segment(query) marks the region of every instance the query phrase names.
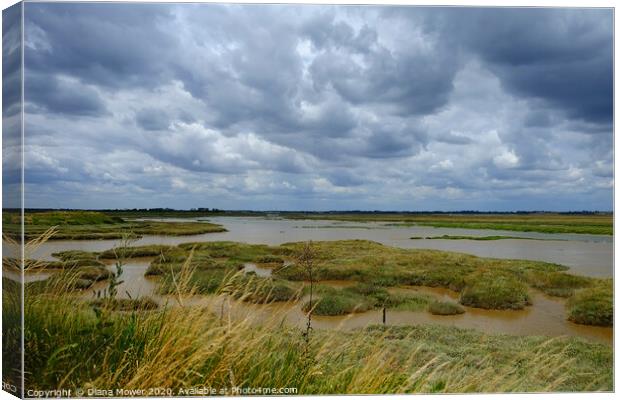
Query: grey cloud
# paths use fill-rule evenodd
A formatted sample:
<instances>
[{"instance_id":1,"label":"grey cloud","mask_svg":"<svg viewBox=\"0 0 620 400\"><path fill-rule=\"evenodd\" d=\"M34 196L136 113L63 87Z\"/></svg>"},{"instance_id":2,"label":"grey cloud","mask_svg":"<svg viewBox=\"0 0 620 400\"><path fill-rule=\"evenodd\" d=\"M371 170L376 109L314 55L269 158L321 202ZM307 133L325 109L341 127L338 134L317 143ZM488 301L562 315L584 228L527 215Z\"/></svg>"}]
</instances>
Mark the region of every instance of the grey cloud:
<instances>
[{"instance_id":1,"label":"grey cloud","mask_svg":"<svg viewBox=\"0 0 620 400\"><path fill-rule=\"evenodd\" d=\"M220 208L317 207L379 208L470 207L516 208L544 203L545 197L530 188L547 187L578 205L593 201L592 208L610 207L611 133L611 31L608 10L479 9L402 7L273 6L194 4L63 4L27 3L26 59L29 147L33 163L27 177L41 186L40 204L69 190L84 202L93 193L108 193L109 204L176 206L208 201ZM524 192L540 201L523 201Z\"/></svg>"},{"instance_id":2,"label":"grey cloud","mask_svg":"<svg viewBox=\"0 0 620 400\"><path fill-rule=\"evenodd\" d=\"M26 102L42 107L46 112L52 113L85 116L101 116L107 113L106 108L98 92L94 89L76 82L38 74L28 73L25 82L25 96Z\"/></svg>"},{"instance_id":3,"label":"grey cloud","mask_svg":"<svg viewBox=\"0 0 620 400\"><path fill-rule=\"evenodd\" d=\"M143 129L148 131L157 130L162 130L168 128L170 124L170 119L165 111L152 108L148 108L140 110L136 114L136 121Z\"/></svg>"},{"instance_id":4,"label":"grey cloud","mask_svg":"<svg viewBox=\"0 0 620 400\"><path fill-rule=\"evenodd\" d=\"M29 70L45 73L60 73L70 75L78 79L104 86L116 88L129 85L158 85L163 77L168 76L168 65L154 60L166 60L170 55L166 49L173 49L178 43L158 22L172 18L170 7L163 4L117 4L111 7L104 3L31 3L26 6L26 26L35 26L45 33L44 38L51 48L37 51L26 51L25 62Z\"/></svg>"},{"instance_id":5,"label":"grey cloud","mask_svg":"<svg viewBox=\"0 0 620 400\"><path fill-rule=\"evenodd\" d=\"M572 117L609 124L611 120L613 101L612 95L613 15L611 9L525 9L476 10L457 17L462 27L460 33L467 39L467 45L488 62L509 90L521 95L544 99L554 106L563 109Z\"/></svg>"},{"instance_id":6,"label":"grey cloud","mask_svg":"<svg viewBox=\"0 0 620 400\"><path fill-rule=\"evenodd\" d=\"M471 138L455 133L449 132L442 132L432 137L439 142L451 144L456 145L465 145L470 144L474 142Z\"/></svg>"}]
</instances>

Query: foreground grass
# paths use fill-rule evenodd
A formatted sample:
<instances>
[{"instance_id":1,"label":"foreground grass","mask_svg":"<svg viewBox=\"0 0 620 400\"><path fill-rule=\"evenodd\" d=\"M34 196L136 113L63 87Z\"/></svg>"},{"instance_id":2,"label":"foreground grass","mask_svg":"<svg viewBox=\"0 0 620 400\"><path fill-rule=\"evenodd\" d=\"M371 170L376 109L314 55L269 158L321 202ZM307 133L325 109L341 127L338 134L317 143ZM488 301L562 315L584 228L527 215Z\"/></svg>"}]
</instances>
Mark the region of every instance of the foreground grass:
<instances>
[{"instance_id":1,"label":"foreground grass","mask_svg":"<svg viewBox=\"0 0 620 400\"><path fill-rule=\"evenodd\" d=\"M226 231L222 226L205 222L166 222L144 221L127 221L117 216L110 216L100 212L88 211L50 211L46 212L27 213L24 220L26 241L37 238L52 226L57 226L57 230L51 240L88 240L121 239L127 232L131 232L134 236L139 237L145 235L158 235L175 236L192 235ZM19 214L4 211L3 216L4 232L15 237L20 234Z\"/></svg>"},{"instance_id":2,"label":"foreground grass","mask_svg":"<svg viewBox=\"0 0 620 400\"><path fill-rule=\"evenodd\" d=\"M227 387L295 387L299 394L345 394L555 391L612 390L612 351L610 346L590 343L579 339L487 335L468 330L435 326L396 328L377 327L350 332L314 330L306 343L298 330L284 327L277 318L258 326L245 320L233 321L213 315L205 309L191 307L131 312L96 312L86 303L51 291L45 294L27 293L25 308L26 389L83 388L170 388L175 396L179 389L194 386ZM3 317L10 319L19 313L18 307L5 307ZM16 336L8 332L6 340L16 340Z\"/></svg>"},{"instance_id":3,"label":"foreground grass","mask_svg":"<svg viewBox=\"0 0 620 400\"><path fill-rule=\"evenodd\" d=\"M397 213L294 213L289 214L283 213L282 217L294 219L309 219L363 222L389 222L399 225L416 225L451 228L484 229L549 233L573 233L609 235L613 235L613 217L612 213L586 214L558 214L554 213L508 214L433 214Z\"/></svg>"}]
</instances>

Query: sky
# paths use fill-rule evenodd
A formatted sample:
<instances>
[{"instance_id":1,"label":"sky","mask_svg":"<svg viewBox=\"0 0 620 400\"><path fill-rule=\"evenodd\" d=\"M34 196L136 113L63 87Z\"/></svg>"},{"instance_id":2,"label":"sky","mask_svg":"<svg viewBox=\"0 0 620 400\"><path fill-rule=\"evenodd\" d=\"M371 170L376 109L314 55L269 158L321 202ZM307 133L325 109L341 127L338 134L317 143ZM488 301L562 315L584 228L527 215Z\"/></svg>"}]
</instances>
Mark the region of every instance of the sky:
<instances>
[{"instance_id":1,"label":"sky","mask_svg":"<svg viewBox=\"0 0 620 400\"><path fill-rule=\"evenodd\" d=\"M350 6L167 4L77 4L25 3L25 207L82 208L214 207L224 209L282 210L556 210L611 210L613 206L613 17L611 9L501 9ZM9 156L2 167L12 169Z\"/></svg>"}]
</instances>

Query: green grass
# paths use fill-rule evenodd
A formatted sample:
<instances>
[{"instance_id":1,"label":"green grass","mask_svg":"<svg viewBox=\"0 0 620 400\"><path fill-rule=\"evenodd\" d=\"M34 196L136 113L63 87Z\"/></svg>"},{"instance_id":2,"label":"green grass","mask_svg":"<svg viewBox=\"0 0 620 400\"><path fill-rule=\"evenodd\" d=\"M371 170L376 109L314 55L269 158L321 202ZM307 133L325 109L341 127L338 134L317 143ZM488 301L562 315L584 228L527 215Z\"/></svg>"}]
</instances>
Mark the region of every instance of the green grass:
<instances>
[{"instance_id":1,"label":"green grass","mask_svg":"<svg viewBox=\"0 0 620 400\"><path fill-rule=\"evenodd\" d=\"M318 284L314 289L313 310L313 314L325 316L345 315L350 313L363 312L384 307L388 309L406 311L422 311L426 309L429 303L433 300L432 296L424 294L412 294L390 293L384 288L373 285L365 284L358 284L354 286L340 289L321 284ZM310 304L307 300L302 307L305 311L310 311ZM309 294L309 286L305 285L303 294Z\"/></svg>"},{"instance_id":2,"label":"green grass","mask_svg":"<svg viewBox=\"0 0 620 400\"><path fill-rule=\"evenodd\" d=\"M87 211L50 211L48 212L34 212L26 213L24 223L26 240L37 238L52 226L57 226L57 231L50 240L89 240L122 239L129 231L136 237L147 235L176 236L193 235L226 231L222 226L205 222L167 222L145 221L127 221L117 216L110 216L101 212ZM3 227L5 233L12 237L18 237L21 229L18 212L3 211Z\"/></svg>"},{"instance_id":3,"label":"green grass","mask_svg":"<svg viewBox=\"0 0 620 400\"><path fill-rule=\"evenodd\" d=\"M312 302L306 301L301 308L308 313L311 309L314 315L329 316L343 315L358 312L364 312L374 308L371 300L366 297L350 291L341 290L330 288L319 288L317 295Z\"/></svg>"},{"instance_id":4,"label":"green grass","mask_svg":"<svg viewBox=\"0 0 620 400\"><path fill-rule=\"evenodd\" d=\"M79 250L66 250L68 251L63 251L52 253L52 256L61 260L62 261L87 260L97 261L97 253Z\"/></svg>"},{"instance_id":5,"label":"green grass","mask_svg":"<svg viewBox=\"0 0 620 400\"><path fill-rule=\"evenodd\" d=\"M250 273L246 274L239 272L242 267L238 262L229 260L225 261L210 259L201 254L188 260L184 259L175 263L165 263L153 262L147 271L146 275L160 275L159 294L173 294L179 292L183 294L211 294L223 291L246 302L259 303L289 301L296 299L299 293L299 285L279 278L263 278ZM180 288L178 282L184 274L186 269L191 271L185 284Z\"/></svg>"},{"instance_id":6,"label":"green grass","mask_svg":"<svg viewBox=\"0 0 620 400\"><path fill-rule=\"evenodd\" d=\"M471 236L449 235L441 235L443 236L420 237L412 237L409 239L420 240L424 239L429 240L467 240L486 241L503 240L507 239L530 240L558 240L556 239L548 239L532 238L513 236L504 236L500 235L490 236Z\"/></svg>"},{"instance_id":7,"label":"green grass","mask_svg":"<svg viewBox=\"0 0 620 400\"><path fill-rule=\"evenodd\" d=\"M527 271L524 275L525 280L530 286L539 290L549 295L559 297L563 297L567 298L572 296L576 290L588 287L597 282L597 280L592 278L569 274L564 272L543 272L534 270L532 271Z\"/></svg>"},{"instance_id":8,"label":"green grass","mask_svg":"<svg viewBox=\"0 0 620 400\"><path fill-rule=\"evenodd\" d=\"M186 253L184 251L175 246L161 245L142 245L144 246L119 247L98 253L99 259L115 259L120 255L126 258L135 258L161 256L168 257L182 256Z\"/></svg>"},{"instance_id":9,"label":"green grass","mask_svg":"<svg viewBox=\"0 0 620 400\"><path fill-rule=\"evenodd\" d=\"M579 324L603 326L613 326L613 284L612 280L607 280L594 286L578 291L569 300L567 304L568 312L568 319Z\"/></svg>"},{"instance_id":10,"label":"green grass","mask_svg":"<svg viewBox=\"0 0 620 400\"><path fill-rule=\"evenodd\" d=\"M21 312L22 300L21 294L22 290L20 284L3 276L2 283L2 379L5 384L14 386L19 390L21 388L22 370L22 348L21 344L22 336L22 314ZM17 397L20 393L12 393Z\"/></svg>"},{"instance_id":11,"label":"green grass","mask_svg":"<svg viewBox=\"0 0 620 400\"><path fill-rule=\"evenodd\" d=\"M453 302L435 300L429 303L428 308L428 312L434 315L456 315L465 313L465 309L458 304Z\"/></svg>"},{"instance_id":12,"label":"green grass","mask_svg":"<svg viewBox=\"0 0 620 400\"><path fill-rule=\"evenodd\" d=\"M69 258L58 261L51 261L28 259L25 260L25 270L33 271L48 270L69 270L84 267L88 267L93 266L102 267L105 265L94 257L90 258ZM3 260L17 266L21 263L16 259L7 257Z\"/></svg>"},{"instance_id":13,"label":"green grass","mask_svg":"<svg viewBox=\"0 0 620 400\"><path fill-rule=\"evenodd\" d=\"M526 306L531 304L527 286L509 271L505 271L494 269L477 271L466 278L466 284L460 296L459 302L464 305L487 309L522 309Z\"/></svg>"},{"instance_id":14,"label":"green grass","mask_svg":"<svg viewBox=\"0 0 620 400\"><path fill-rule=\"evenodd\" d=\"M26 284L29 293L48 293L55 290L59 287L62 287L64 291L70 292L75 291L79 291L90 288L97 282L106 280L112 277L112 272L106 268L101 266L88 266L65 270L61 270L55 273L45 280L34 281Z\"/></svg>"},{"instance_id":15,"label":"green grass","mask_svg":"<svg viewBox=\"0 0 620 400\"><path fill-rule=\"evenodd\" d=\"M307 219L361 222L387 222L395 225L410 226L414 225L453 228L474 229L485 229L530 232L553 233L570 233L608 235L613 235L613 217L612 213L586 214L528 213L510 214L462 214L392 213L282 213L282 217L293 219Z\"/></svg>"},{"instance_id":16,"label":"green grass","mask_svg":"<svg viewBox=\"0 0 620 400\"><path fill-rule=\"evenodd\" d=\"M101 308L109 310L122 311L141 311L154 310L158 308L158 304L152 299L148 297L141 297L137 299L110 299L112 298L94 300L89 302L90 305L96 308Z\"/></svg>"}]
</instances>

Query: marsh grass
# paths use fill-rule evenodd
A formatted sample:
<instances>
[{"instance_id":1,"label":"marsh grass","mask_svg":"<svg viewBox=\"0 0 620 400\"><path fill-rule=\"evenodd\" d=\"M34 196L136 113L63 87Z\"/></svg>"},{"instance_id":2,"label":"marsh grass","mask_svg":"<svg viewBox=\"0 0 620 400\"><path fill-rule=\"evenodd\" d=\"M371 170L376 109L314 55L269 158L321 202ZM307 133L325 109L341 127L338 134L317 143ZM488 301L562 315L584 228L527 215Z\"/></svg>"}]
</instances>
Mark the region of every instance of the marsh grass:
<instances>
[{"instance_id":1,"label":"marsh grass","mask_svg":"<svg viewBox=\"0 0 620 400\"><path fill-rule=\"evenodd\" d=\"M613 326L613 285L612 280L606 280L590 287L577 291L569 300L567 304L568 312L568 319L574 322L587 325L608 326Z\"/></svg>"},{"instance_id":2,"label":"marsh grass","mask_svg":"<svg viewBox=\"0 0 620 400\"><path fill-rule=\"evenodd\" d=\"M453 235L443 235L441 236L422 237L418 236L412 237L409 239L418 240L423 240L421 239L430 240L468 240L485 241L504 240L508 239L523 240L535 240L539 241L552 240L563 240L561 239L556 239L534 238L527 237L509 236L502 235L484 236L475 236Z\"/></svg>"},{"instance_id":3,"label":"marsh grass","mask_svg":"<svg viewBox=\"0 0 620 400\"><path fill-rule=\"evenodd\" d=\"M464 305L487 309L522 309L526 306L531 304L531 301L527 286L517 278L511 271L482 270L474 273L466 278L466 284L460 296L459 302Z\"/></svg>"},{"instance_id":4,"label":"marsh grass","mask_svg":"<svg viewBox=\"0 0 620 400\"><path fill-rule=\"evenodd\" d=\"M613 235L613 213L586 214L582 215L574 214L539 213L521 214L471 214L457 213L453 214L377 213L364 213L299 213L283 214L284 217L291 219L307 219L330 220L358 222L386 222L396 226L426 226L471 229L484 229L514 231L550 233L569 233Z\"/></svg>"},{"instance_id":5,"label":"marsh grass","mask_svg":"<svg viewBox=\"0 0 620 400\"><path fill-rule=\"evenodd\" d=\"M98 312L97 307L67 292L68 281L60 280L46 283L48 291L38 291L26 286L25 319L26 388L36 390L63 388L148 389L154 387L177 389L190 386L229 387L295 387L299 394L344 394L559 391L612 390L612 352L609 346L589 343L579 339L488 335L469 330L435 326L397 328L377 327L349 332L316 330L307 348L308 356L301 351L303 340L299 330L285 327L281 316L275 314L258 326L247 318L235 319L215 315L206 307L188 306L184 298L195 295L193 275L198 271L192 265L190 253L188 258L172 276L180 307L120 312ZM3 291L3 321L19 320L21 311L14 291ZM233 282L242 273L238 271L223 282L220 292L230 294L243 289L240 298L251 295L251 286L240 288ZM3 341L7 348L17 348L19 338L14 325L5 325ZM359 288L358 292L375 293L367 288Z\"/></svg>"},{"instance_id":6,"label":"marsh grass","mask_svg":"<svg viewBox=\"0 0 620 400\"><path fill-rule=\"evenodd\" d=\"M461 304L485 309L518 310L531 304L530 290L535 289L552 296L569 298L578 290L589 287L600 281L594 278L583 277L564 272L567 268L561 265L535 261L482 258L464 254L431 250L412 250L395 248L364 240L343 240L345 241L313 242L315 253L313 276L316 281L342 280L357 283L353 287L341 290L317 289L320 304L315 307L305 306L305 310L313 309L316 315L340 315L383 307L417 311L426 309L431 299L421 296L388 294L386 287L408 285L446 288L459 292ZM149 266L146 274L162 276L161 293L170 293L170 273L177 271L186 259L189 252L193 248L192 264L196 269L192 277L196 291L202 294L215 293L227 276L240 270L247 261L273 269L271 281L275 287L281 301L293 297L292 292L308 279L307 272L294 257L302 248L304 243L289 243L279 246L254 245L231 242L185 243L177 247L159 249L163 252ZM238 278L241 284L247 276Z\"/></svg>"},{"instance_id":7,"label":"marsh grass","mask_svg":"<svg viewBox=\"0 0 620 400\"><path fill-rule=\"evenodd\" d=\"M101 308L118 311L128 311L151 310L158 309L158 303L148 297L141 297L136 299L119 299L115 298L99 299L93 300L89 303L92 307Z\"/></svg>"},{"instance_id":8,"label":"marsh grass","mask_svg":"<svg viewBox=\"0 0 620 400\"><path fill-rule=\"evenodd\" d=\"M126 258L158 257L159 256L170 259L174 257L179 257L187 255L185 251L175 246L163 245L144 245L142 246L127 246L123 249ZM118 247L114 249L110 249L99 253L93 253L100 259L109 259L113 260L116 259L116 252L121 251Z\"/></svg>"},{"instance_id":9,"label":"marsh grass","mask_svg":"<svg viewBox=\"0 0 620 400\"><path fill-rule=\"evenodd\" d=\"M26 240L36 240L51 227L56 227L55 234L47 240L89 240L122 239L125 232L131 232L138 237L145 235L161 235L174 236L193 235L226 231L222 226L205 222L191 222L128 221L116 216L111 216L101 212L89 211L50 211L46 212L26 212L24 221L25 235ZM14 238L18 238L21 233L21 225L19 221L19 213L4 211L3 216L3 231Z\"/></svg>"},{"instance_id":10,"label":"marsh grass","mask_svg":"<svg viewBox=\"0 0 620 400\"><path fill-rule=\"evenodd\" d=\"M430 302L428 306L428 312L434 315L456 315L465 313L465 309L458 304L453 302L445 301L433 300L435 301Z\"/></svg>"},{"instance_id":11,"label":"marsh grass","mask_svg":"<svg viewBox=\"0 0 620 400\"><path fill-rule=\"evenodd\" d=\"M413 293L389 293L385 288L370 284L358 284L353 286L340 289L325 285L319 283L316 288L317 303L313 310L314 315L329 316L344 315L354 313L364 312L375 309L380 309L384 308L388 309L406 311L424 311L433 300L432 295ZM308 311L311 309L308 301L302 306L304 311ZM308 293L307 287L304 287L304 294Z\"/></svg>"},{"instance_id":12,"label":"marsh grass","mask_svg":"<svg viewBox=\"0 0 620 400\"><path fill-rule=\"evenodd\" d=\"M561 272L543 272L534 270L532 271L526 271L524 275L525 280L533 287L549 295L557 297L563 297L567 298L572 296L576 290L592 286L598 280L590 278Z\"/></svg>"}]
</instances>

